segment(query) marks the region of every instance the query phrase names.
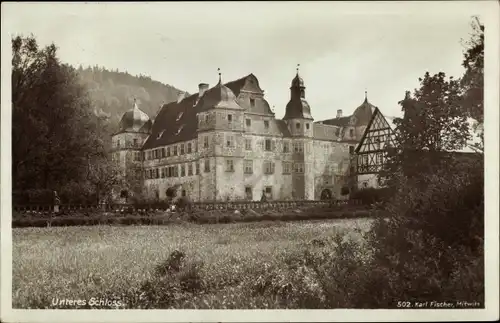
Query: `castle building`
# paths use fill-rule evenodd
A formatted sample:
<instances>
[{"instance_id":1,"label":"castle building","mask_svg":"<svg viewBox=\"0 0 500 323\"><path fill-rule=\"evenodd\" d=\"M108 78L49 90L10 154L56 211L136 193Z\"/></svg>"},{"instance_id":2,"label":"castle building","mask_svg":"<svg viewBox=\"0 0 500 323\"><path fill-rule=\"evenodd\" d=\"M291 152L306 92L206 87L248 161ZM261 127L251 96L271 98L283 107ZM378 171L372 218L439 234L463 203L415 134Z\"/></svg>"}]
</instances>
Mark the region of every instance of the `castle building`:
<instances>
[{"instance_id":1,"label":"castle building","mask_svg":"<svg viewBox=\"0 0 500 323\"><path fill-rule=\"evenodd\" d=\"M341 193L349 184L355 148L359 143L376 108L366 100L349 116L342 116L342 110L338 110L336 118L314 122L313 112L306 99L306 86L298 71L290 85L290 97L284 117L279 120L272 111L256 76L251 74L223 85L219 72L219 81L213 88L204 83L199 84L199 92L186 97L181 94L177 100L162 106L153 123L135 102L132 109L123 115L117 132L112 137L113 155L123 172L123 185L114 193L117 199L137 195L152 199L165 200L167 189L177 186L182 194L195 201L260 200L264 193L268 200L315 200L341 197Z\"/></svg>"}]
</instances>

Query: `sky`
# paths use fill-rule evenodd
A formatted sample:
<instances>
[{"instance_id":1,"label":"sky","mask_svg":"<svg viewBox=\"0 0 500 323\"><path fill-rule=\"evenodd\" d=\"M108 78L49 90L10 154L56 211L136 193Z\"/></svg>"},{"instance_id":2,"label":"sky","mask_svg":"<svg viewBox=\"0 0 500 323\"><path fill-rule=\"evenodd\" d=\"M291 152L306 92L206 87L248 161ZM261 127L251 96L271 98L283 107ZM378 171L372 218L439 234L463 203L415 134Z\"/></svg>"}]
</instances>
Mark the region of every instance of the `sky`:
<instances>
[{"instance_id":1,"label":"sky","mask_svg":"<svg viewBox=\"0 0 500 323\"><path fill-rule=\"evenodd\" d=\"M463 46L461 40L470 38L471 10L438 10L422 2L381 4L362 2L353 3L327 2L262 2L258 3L244 2L173 2L169 3L107 3L103 4L65 3L10 3L8 7L2 4L3 18L12 34L33 34L42 46L54 42L57 46L60 59L75 66L97 65L137 75L141 74L191 93L197 93L199 83L217 84L219 69L224 83L252 73L257 77L269 103L279 118L283 117L290 93L289 88L298 64L306 87L306 98L316 121L335 117L337 109L342 109L344 115L349 115L363 102L366 90L369 102L379 107L385 116L401 116L401 109L398 103L408 89L412 91L419 85L418 80L426 71L433 73L443 72L456 78L462 75Z\"/></svg>"}]
</instances>

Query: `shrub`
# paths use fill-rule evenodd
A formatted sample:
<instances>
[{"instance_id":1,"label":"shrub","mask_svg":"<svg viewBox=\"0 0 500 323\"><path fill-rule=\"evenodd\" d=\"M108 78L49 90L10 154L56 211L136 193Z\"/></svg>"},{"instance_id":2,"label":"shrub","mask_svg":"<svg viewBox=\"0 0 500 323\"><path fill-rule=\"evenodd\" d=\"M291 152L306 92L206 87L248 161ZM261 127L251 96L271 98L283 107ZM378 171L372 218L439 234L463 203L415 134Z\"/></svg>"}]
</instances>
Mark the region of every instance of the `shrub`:
<instances>
[{"instance_id":1,"label":"shrub","mask_svg":"<svg viewBox=\"0 0 500 323\"><path fill-rule=\"evenodd\" d=\"M350 199L355 200L360 200L362 204L366 205L370 205L377 202L387 202L392 194L392 190L389 188L378 188L380 189L372 188L366 188L354 191L350 194Z\"/></svg>"}]
</instances>

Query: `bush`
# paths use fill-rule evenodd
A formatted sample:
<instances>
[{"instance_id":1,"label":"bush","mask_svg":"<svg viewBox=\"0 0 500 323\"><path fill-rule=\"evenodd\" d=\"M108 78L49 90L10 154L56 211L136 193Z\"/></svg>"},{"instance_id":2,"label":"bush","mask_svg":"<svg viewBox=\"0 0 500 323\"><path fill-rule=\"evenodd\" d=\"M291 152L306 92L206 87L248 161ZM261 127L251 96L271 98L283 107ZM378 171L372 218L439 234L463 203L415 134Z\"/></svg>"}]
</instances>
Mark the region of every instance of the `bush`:
<instances>
[{"instance_id":1,"label":"bush","mask_svg":"<svg viewBox=\"0 0 500 323\"><path fill-rule=\"evenodd\" d=\"M30 190L17 191L13 191L12 196L12 203L15 205L36 204L45 205L47 204L52 205L54 201L54 191L50 189L28 189Z\"/></svg>"},{"instance_id":2,"label":"bush","mask_svg":"<svg viewBox=\"0 0 500 323\"><path fill-rule=\"evenodd\" d=\"M350 196L350 199L355 200L360 200L363 205L370 205L374 203L381 202L387 202L392 195L392 190L389 188L378 188L380 189L372 188L365 188L359 190L353 191Z\"/></svg>"}]
</instances>

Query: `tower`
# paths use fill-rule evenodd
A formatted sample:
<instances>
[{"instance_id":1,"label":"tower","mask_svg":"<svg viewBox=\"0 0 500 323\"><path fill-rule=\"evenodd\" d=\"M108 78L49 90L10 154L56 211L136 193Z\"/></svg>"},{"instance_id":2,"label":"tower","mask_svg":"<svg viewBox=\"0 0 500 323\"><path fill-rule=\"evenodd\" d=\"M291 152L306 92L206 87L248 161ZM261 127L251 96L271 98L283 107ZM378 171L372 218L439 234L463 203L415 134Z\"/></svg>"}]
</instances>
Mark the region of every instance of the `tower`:
<instances>
[{"instance_id":1,"label":"tower","mask_svg":"<svg viewBox=\"0 0 500 323\"><path fill-rule=\"evenodd\" d=\"M309 200L314 199L314 174L313 170L314 166L313 125L314 120L311 114L311 110L309 105L305 98L305 87L303 79L299 75L299 64L296 75L291 82L290 93L290 99L286 107L285 115L283 119L287 125L292 138L292 147L293 171L292 176L293 196L297 199L304 199Z\"/></svg>"},{"instance_id":2,"label":"tower","mask_svg":"<svg viewBox=\"0 0 500 323\"><path fill-rule=\"evenodd\" d=\"M118 131L112 135L113 159L117 164L120 174L120 183L113 190L112 194L115 201L123 202L127 202L128 198L141 193L143 176L142 171L142 160L144 159L141 152L142 145L151 132L152 127L152 123L148 115L139 108L135 99L132 108L124 113L120 121Z\"/></svg>"}]
</instances>

